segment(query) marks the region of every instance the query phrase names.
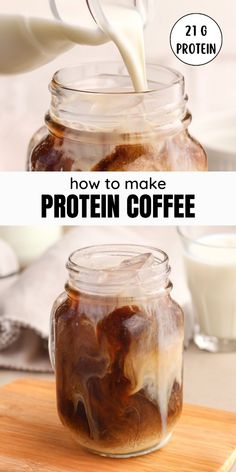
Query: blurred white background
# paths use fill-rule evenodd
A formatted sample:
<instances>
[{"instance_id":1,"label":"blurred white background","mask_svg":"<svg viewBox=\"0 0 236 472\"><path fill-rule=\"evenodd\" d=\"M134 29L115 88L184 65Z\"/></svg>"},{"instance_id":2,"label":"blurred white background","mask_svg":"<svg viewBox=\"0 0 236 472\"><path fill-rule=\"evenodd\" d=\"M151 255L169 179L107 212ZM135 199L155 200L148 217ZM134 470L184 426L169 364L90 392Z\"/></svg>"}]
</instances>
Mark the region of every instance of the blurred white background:
<instances>
[{"instance_id":1,"label":"blurred white background","mask_svg":"<svg viewBox=\"0 0 236 472\"><path fill-rule=\"evenodd\" d=\"M183 72L186 79L187 89L190 99L190 108L193 113L194 119L203 118L210 113L228 110L236 109L236 35L235 30L236 4L235 0L227 0L223 2L212 0L168 0L162 1L156 0L156 13L148 27L146 33L147 56L149 60L171 66ZM0 170L24 170L26 158L26 149L33 132L43 124L44 115L49 106L49 99L48 84L54 72L59 68L94 60L113 59L119 56L113 44L96 47L78 46L49 64L36 71L21 75L13 76L0 76L0 103L1 107L0 124ZM182 64L172 53L169 43L169 34L174 23L183 15L191 12L201 12L212 16L219 24L223 30L224 40L223 48L219 56L210 64L199 67L192 67ZM50 17L50 12L47 0L41 0L37 3L30 0L0 0L0 13L18 13ZM81 11L78 16L81 25ZM78 6L82 0L77 0Z\"/></svg>"}]
</instances>

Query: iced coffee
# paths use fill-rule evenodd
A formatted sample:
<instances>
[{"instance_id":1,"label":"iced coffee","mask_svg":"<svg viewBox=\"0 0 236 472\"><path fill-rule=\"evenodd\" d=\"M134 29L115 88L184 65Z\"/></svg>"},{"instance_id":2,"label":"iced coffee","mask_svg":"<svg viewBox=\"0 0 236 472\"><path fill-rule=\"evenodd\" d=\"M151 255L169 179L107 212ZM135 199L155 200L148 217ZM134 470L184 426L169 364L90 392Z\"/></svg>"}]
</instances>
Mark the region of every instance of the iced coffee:
<instances>
[{"instance_id":1,"label":"iced coffee","mask_svg":"<svg viewBox=\"0 0 236 472\"><path fill-rule=\"evenodd\" d=\"M168 258L162 251L133 246L101 246L78 251L71 256L68 263L69 277L65 294L56 303L53 311L52 324L51 353L56 373L58 412L63 424L67 426L79 444L88 450L103 455L114 457L128 457L147 453L162 447L169 441L175 424L181 414L182 404L182 361L183 339L183 315L181 309L170 297L171 284L169 280L169 267Z\"/></svg>"},{"instance_id":2,"label":"iced coffee","mask_svg":"<svg viewBox=\"0 0 236 472\"><path fill-rule=\"evenodd\" d=\"M50 109L46 116L46 127L34 136L29 147L28 169L33 171L207 171L207 158L202 146L187 132L192 117L186 107L187 101L183 77L179 73L163 67L155 66L147 67L149 80L148 84L149 90L143 93L134 92L128 75L122 65L111 63L101 63L66 69L55 74L50 87L52 96Z\"/></svg>"}]
</instances>

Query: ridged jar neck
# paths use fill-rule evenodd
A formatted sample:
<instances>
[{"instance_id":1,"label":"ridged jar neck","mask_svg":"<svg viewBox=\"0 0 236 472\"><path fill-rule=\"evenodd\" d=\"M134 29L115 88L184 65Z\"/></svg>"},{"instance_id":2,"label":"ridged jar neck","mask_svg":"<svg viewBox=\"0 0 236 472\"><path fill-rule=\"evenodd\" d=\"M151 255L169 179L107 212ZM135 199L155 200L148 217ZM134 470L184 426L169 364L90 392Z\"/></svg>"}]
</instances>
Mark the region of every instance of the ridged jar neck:
<instances>
[{"instance_id":1,"label":"ridged jar neck","mask_svg":"<svg viewBox=\"0 0 236 472\"><path fill-rule=\"evenodd\" d=\"M63 126L67 129L67 134L71 132L72 137L85 140L91 137L92 133L106 134L106 139L121 141L121 136L134 135L149 139L152 134L174 134L187 127L190 122L191 117L186 109L187 101L183 76L174 70L155 65L147 65L148 84L149 90L140 94L133 91L130 78L124 66L120 63L104 62L99 64L93 63L59 71L54 76L50 86L51 94L51 104L47 124L55 128Z\"/></svg>"},{"instance_id":2,"label":"ridged jar neck","mask_svg":"<svg viewBox=\"0 0 236 472\"><path fill-rule=\"evenodd\" d=\"M162 295L167 293L171 290L172 285L169 279L170 271L168 255L159 249L144 246L128 245L101 245L81 249L73 253L68 260L67 267L69 274L69 280L67 286L71 291L95 295L140 299L155 295Z\"/></svg>"}]
</instances>

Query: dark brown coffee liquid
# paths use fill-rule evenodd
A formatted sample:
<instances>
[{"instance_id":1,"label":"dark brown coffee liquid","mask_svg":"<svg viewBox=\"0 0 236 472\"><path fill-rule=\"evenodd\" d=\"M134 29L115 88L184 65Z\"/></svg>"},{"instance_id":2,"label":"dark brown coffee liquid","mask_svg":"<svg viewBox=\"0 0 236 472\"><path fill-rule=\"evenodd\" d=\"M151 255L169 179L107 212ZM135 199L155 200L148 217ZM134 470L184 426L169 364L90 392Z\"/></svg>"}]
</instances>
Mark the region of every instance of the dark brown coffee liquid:
<instances>
[{"instance_id":1,"label":"dark brown coffee liquid","mask_svg":"<svg viewBox=\"0 0 236 472\"><path fill-rule=\"evenodd\" d=\"M57 125L48 119L50 129L55 130L55 135L50 133L36 145L30 156L29 169L33 171L153 171L202 171L207 170L207 160L206 155L200 144L193 139L187 132L182 132L175 136L164 139L159 137L150 136L149 140L140 136L130 136L124 134L120 136L120 144L110 143L112 132L109 141L109 134L71 130L60 125Z\"/></svg>"},{"instance_id":2,"label":"dark brown coffee liquid","mask_svg":"<svg viewBox=\"0 0 236 472\"><path fill-rule=\"evenodd\" d=\"M140 374L135 363L141 350L141 365L145 354L152 361L153 356L158 359L158 346L155 333L151 336L149 331L154 329L156 321L148 318L145 312L137 306L125 306L108 311L112 306L95 304L95 300L69 299L58 308L56 315L56 364L58 408L61 419L71 430L82 445L94 450L102 452L110 452L114 451L125 452L136 451L152 447L164 438L170 431L181 413L182 405L182 386L174 379L168 402L168 410L165 426L161 417L158 401L151 397L147 386L139 377L145 377L145 372ZM182 315L178 312L176 319L176 330L182 323Z\"/></svg>"}]
</instances>

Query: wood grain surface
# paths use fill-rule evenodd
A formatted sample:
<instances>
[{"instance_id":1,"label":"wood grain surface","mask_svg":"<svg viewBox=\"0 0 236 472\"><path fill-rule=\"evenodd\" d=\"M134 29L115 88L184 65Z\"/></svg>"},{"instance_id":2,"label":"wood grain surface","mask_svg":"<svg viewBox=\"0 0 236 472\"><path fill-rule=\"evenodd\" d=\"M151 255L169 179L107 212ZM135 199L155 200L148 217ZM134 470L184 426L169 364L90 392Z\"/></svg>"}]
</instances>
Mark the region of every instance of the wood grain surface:
<instances>
[{"instance_id":1,"label":"wood grain surface","mask_svg":"<svg viewBox=\"0 0 236 472\"><path fill-rule=\"evenodd\" d=\"M190 405L185 405L181 420L177 426L171 442L162 450L142 457L130 459L107 459L86 453L75 443L68 432L61 424L57 416L55 400L55 387L53 382L26 380L20 380L0 388L0 472L134 472L229 472L236 459L236 414Z\"/></svg>"}]
</instances>

